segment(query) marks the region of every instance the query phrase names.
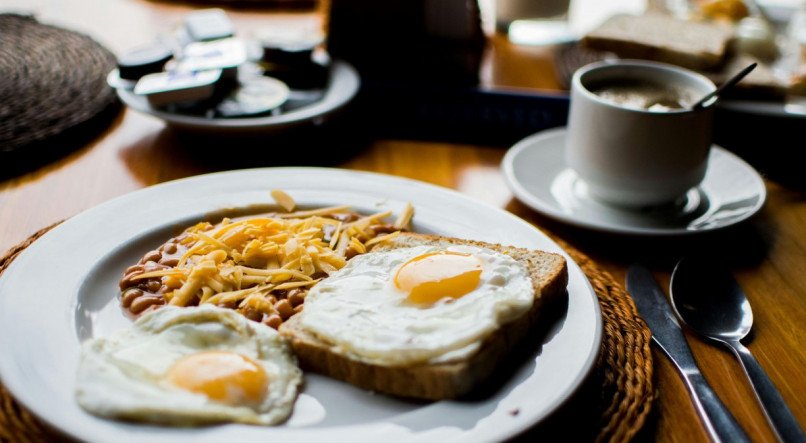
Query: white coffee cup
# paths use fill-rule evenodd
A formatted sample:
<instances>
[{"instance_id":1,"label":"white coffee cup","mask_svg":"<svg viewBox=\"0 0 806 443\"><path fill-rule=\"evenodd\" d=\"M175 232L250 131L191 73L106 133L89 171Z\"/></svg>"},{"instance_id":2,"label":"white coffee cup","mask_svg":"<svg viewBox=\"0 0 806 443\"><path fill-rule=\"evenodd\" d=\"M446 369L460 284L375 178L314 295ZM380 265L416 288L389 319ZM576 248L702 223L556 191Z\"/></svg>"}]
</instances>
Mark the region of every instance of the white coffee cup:
<instances>
[{"instance_id":1,"label":"white coffee cup","mask_svg":"<svg viewBox=\"0 0 806 443\"><path fill-rule=\"evenodd\" d=\"M572 81L566 152L567 163L588 186L588 192L595 199L612 205L635 207L658 205L672 202L700 183L705 175L711 142L713 106L697 110L690 109L692 103L716 88L708 78L689 70L662 63L631 60L613 62L601 62L588 65L575 72ZM682 109L651 110L638 108L608 99L594 93L596 89L618 84L627 85L632 83L663 85L688 98L689 103Z\"/></svg>"}]
</instances>

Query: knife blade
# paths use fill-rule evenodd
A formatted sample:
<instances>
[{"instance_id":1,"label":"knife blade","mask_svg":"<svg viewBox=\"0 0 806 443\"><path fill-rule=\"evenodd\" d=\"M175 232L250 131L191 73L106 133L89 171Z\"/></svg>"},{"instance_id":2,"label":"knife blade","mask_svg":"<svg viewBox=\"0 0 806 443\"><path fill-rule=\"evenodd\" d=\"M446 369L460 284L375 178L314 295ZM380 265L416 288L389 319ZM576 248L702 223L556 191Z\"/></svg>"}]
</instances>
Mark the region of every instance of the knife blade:
<instances>
[{"instance_id":1,"label":"knife blade","mask_svg":"<svg viewBox=\"0 0 806 443\"><path fill-rule=\"evenodd\" d=\"M633 298L640 314L644 319L652 333L652 340L672 362L684 381L696 410L711 440L715 442L749 442L747 435L710 386L700 371L686 341L679 324L662 290L648 269L639 265L631 265L627 273L627 289Z\"/></svg>"}]
</instances>

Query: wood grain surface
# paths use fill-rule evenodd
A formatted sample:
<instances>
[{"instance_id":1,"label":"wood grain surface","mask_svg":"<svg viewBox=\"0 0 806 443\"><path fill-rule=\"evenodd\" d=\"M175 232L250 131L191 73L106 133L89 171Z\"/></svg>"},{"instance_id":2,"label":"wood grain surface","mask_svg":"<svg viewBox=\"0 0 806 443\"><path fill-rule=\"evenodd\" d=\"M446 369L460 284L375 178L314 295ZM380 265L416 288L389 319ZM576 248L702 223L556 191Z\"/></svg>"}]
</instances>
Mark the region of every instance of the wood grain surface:
<instances>
[{"instance_id":1,"label":"wood grain surface","mask_svg":"<svg viewBox=\"0 0 806 443\"><path fill-rule=\"evenodd\" d=\"M648 264L665 286L675 261L683 255L704 254L731 269L747 293L755 315L754 334L748 345L803 425L806 421L806 262L806 204L803 193L767 180L769 200L760 215L742 226L715 234L685 239L639 239L586 232L551 222L512 198L498 167L505 152L503 148L401 140L375 140L368 143L338 139L338 156L326 160L325 165L393 174L449 187L512 212L544 230L552 231L593 258L622 281L628 264L638 261ZM269 166L279 164L311 164L310 158L278 158L272 153L283 146L272 146L244 163L226 164L210 160L210 146L200 146L167 129L159 120L127 110L122 113L104 134L66 157L30 172L0 180L0 250L6 250L40 228L69 217L109 199L159 182L234 167ZM176 25L191 5L139 0L3 0L0 10L33 10L41 20L88 33L117 53L148 40ZM689 343L704 375L754 441L775 441L737 361L726 351L688 334ZM662 442L691 442L708 441L681 382L670 363L656 352L656 382L659 395L655 411L641 438ZM556 89L549 50L537 48L514 48L499 36L493 39L483 61L482 80L489 85ZM270 23L277 26L321 26L321 17L314 13L237 9L230 12L240 32L247 32ZM575 427L572 413L561 426Z\"/></svg>"}]
</instances>

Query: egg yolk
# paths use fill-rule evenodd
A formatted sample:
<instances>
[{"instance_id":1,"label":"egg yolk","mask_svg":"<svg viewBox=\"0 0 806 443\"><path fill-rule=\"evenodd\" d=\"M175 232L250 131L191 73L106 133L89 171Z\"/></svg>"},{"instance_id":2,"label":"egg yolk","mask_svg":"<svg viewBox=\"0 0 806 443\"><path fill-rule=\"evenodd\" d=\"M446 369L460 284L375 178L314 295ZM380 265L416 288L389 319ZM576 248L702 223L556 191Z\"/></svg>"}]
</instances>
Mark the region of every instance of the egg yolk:
<instances>
[{"instance_id":1,"label":"egg yolk","mask_svg":"<svg viewBox=\"0 0 806 443\"><path fill-rule=\"evenodd\" d=\"M261 403L267 392L269 379L264 369L252 359L236 353L221 351L211 351L188 355L176 361L168 371L165 377L169 382L178 387L192 392L204 395L214 401L230 405L255 405Z\"/></svg>"},{"instance_id":2,"label":"egg yolk","mask_svg":"<svg viewBox=\"0 0 806 443\"><path fill-rule=\"evenodd\" d=\"M441 251L421 255L413 258L401 266L394 277L394 282L397 288L408 293L407 301L418 304L432 304L441 299L447 297L457 299L474 290L479 284L482 271L482 263L478 258L470 254L445 251Z\"/></svg>"}]
</instances>

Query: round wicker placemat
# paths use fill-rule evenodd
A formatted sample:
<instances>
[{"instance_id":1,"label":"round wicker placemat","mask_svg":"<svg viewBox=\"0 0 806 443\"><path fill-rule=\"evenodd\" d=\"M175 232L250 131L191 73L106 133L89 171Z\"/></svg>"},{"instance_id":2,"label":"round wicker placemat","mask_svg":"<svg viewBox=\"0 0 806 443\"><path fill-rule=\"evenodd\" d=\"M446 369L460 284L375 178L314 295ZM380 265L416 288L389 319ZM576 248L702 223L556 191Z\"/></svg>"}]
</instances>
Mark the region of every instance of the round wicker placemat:
<instances>
[{"instance_id":1,"label":"round wicker placemat","mask_svg":"<svg viewBox=\"0 0 806 443\"><path fill-rule=\"evenodd\" d=\"M117 110L117 98L112 89L106 83L106 76L116 65L115 57L111 53L89 37L75 32L39 23L33 17L14 14L0 14L0 112L0 154L26 150L33 145L89 122L106 111ZM49 150L55 149L57 144L47 144L40 147Z\"/></svg>"},{"instance_id":2,"label":"round wicker placemat","mask_svg":"<svg viewBox=\"0 0 806 443\"><path fill-rule=\"evenodd\" d=\"M602 401L596 435L596 442L626 442L632 439L642 427L651 409L655 397L653 385L653 362L650 347L651 333L643 320L639 316L631 298L609 273L600 268L587 256L558 238L554 238L584 271L596 292L600 303L603 319L603 333L600 354L594 369L595 380L600 381L600 390ZM59 438L57 433L51 430L15 401L0 383L0 441L51 441ZM10 250L0 258L0 275L25 248L56 225L41 230Z\"/></svg>"}]
</instances>

